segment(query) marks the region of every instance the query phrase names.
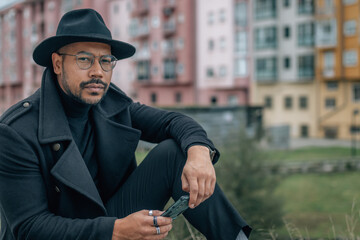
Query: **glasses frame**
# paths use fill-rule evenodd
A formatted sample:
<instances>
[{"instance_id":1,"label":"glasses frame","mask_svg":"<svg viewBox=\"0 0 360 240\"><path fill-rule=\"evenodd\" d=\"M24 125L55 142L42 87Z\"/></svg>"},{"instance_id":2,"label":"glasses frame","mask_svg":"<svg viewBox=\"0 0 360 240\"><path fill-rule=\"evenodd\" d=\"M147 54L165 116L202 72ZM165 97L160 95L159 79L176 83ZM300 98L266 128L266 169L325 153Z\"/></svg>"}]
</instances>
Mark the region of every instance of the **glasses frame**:
<instances>
[{"instance_id":1,"label":"glasses frame","mask_svg":"<svg viewBox=\"0 0 360 240\"><path fill-rule=\"evenodd\" d=\"M108 72L112 71L116 65L116 64L118 60L115 56L111 55L108 55L96 56L91 53L81 53L75 54L61 53L57 52L58 55L63 56L72 56L76 57L76 62L79 68L83 70L85 70L90 69L93 65L95 61L95 58L99 58L99 63L103 71ZM90 67L81 67L79 63L79 56L83 56L81 55L89 55L87 56L91 57L91 62L89 66ZM111 69L108 70L103 67L102 62L101 60L105 57L109 57L115 60L111 61Z\"/></svg>"}]
</instances>

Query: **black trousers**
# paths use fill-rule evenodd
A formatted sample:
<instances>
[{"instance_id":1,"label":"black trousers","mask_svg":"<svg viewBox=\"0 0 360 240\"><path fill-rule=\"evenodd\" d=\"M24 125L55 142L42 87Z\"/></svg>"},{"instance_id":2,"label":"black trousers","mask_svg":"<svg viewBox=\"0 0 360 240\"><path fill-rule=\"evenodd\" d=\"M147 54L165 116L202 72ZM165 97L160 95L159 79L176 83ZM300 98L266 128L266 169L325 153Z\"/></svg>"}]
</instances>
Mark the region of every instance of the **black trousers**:
<instances>
[{"instance_id":1,"label":"black trousers","mask_svg":"<svg viewBox=\"0 0 360 240\"><path fill-rule=\"evenodd\" d=\"M181 178L182 170L186 160L183 153L176 143L172 140L166 140L156 146L130 176L128 180L123 185L105 205L110 216L115 216L121 219L134 212L146 209L162 210L171 196L175 200L188 193L182 191ZM185 218L208 239L225 240L234 240L242 229L248 237L251 230L242 218L227 199L217 184L214 193L211 197L194 209L189 209L184 212Z\"/></svg>"}]
</instances>

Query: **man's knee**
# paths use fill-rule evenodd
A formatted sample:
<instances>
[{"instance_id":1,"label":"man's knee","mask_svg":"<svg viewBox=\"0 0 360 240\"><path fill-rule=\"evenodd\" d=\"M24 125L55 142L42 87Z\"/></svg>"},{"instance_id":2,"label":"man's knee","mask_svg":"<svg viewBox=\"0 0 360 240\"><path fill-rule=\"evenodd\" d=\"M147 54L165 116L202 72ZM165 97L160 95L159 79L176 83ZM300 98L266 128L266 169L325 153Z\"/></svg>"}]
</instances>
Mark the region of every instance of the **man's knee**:
<instances>
[{"instance_id":1,"label":"man's knee","mask_svg":"<svg viewBox=\"0 0 360 240\"><path fill-rule=\"evenodd\" d=\"M179 160L182 161L185 159L185 156L180 146L172 139L168 139L159 143L150 153L150 154L154 154L164 160L167 159L173 161Z\"/></svg>"}]
</instances>

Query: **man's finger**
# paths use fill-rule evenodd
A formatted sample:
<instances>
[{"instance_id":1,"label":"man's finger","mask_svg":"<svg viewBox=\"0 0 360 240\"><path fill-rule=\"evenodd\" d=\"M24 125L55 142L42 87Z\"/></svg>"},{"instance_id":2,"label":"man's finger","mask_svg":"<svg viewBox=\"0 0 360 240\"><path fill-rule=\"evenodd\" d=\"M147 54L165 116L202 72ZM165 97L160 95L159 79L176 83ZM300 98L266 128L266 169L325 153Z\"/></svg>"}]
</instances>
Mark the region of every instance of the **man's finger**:
<instances>
[{"instance_id":1,"label":"man's finger","mask_svg":"<svg viewBox=\"0 0 360 240\"><path fill-rule=\"evenodd\" d=\"M195 206L198 206L203 200L204 202L205 188L205 181L204 179L200 179L198 185L198 193L196 202Z\"/></svg>"},{"instance_id":2,"label":"man's finger","mask_svg":"<svg viewBox=\"0 0 360 240\"><path fill-rule=\"evenodd\" d=\"M155 216L151 216L147 217L147 224L153 227L160 226L171 225L172 221L173 220L169 217Z\"/></svg>"},{"instance_id":3,"label":"man's finger","mask_svg":"<svg viewBox=\"0 0 360 240\"><path fill-rule=\"evenodd\" d=\"M183 173L181 177L182 185L182 190L186 192L190 192L190 188L189 183L184 173Z\"/></svg>"},{"instance_id":4,"label":"man's finger","mask_svg":"<svg viewBox=\"0 0 360 240\"><path fill-rule=\"evenodd\" d=\"M196 205L197 200L198 196L198 183L196 178L192 178L189 183L190 185L190 193L189 206L190 208L194 208Z\"/></svg>"}]
</instances>

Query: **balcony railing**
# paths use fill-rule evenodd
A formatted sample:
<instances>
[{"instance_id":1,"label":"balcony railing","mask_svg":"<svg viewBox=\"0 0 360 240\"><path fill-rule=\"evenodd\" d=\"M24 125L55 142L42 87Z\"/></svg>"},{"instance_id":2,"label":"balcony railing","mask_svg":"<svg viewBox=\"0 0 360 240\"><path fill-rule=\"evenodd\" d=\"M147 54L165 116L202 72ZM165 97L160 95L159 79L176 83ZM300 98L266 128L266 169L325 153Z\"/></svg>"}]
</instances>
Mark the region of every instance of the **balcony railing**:
<instances>
[{"instance_id":1,"label":"balcony railing","mask_svg":"<svg viewBox=\"0 0 360 240\"><path fill-rule=\"evenodd\" d=\"M163 27L163 31L165 35L167 35L174 34L176 31L176 23L175 18L172 18L164 22Z\"/></svg>"}]
</instances>

